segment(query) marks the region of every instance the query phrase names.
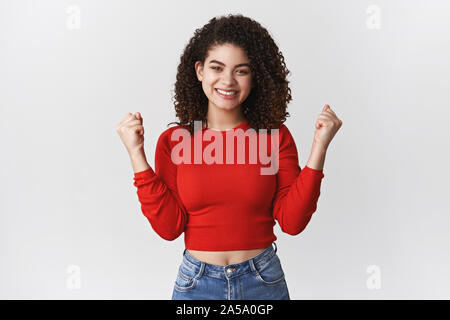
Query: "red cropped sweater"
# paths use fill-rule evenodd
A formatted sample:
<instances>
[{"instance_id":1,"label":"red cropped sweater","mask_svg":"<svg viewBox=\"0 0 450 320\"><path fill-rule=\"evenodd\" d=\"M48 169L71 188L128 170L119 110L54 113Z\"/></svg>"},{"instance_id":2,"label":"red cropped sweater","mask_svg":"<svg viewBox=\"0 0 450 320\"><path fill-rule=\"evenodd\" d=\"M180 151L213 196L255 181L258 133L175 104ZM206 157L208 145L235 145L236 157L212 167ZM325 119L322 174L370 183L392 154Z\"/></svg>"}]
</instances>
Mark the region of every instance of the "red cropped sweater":
<instances>
[{"instance_id":1,"label":"red cropped sweater","mask_svg":"<svg viewBox=\"0 0 450 320\"><path fill-rule=\"evenodd\" d=\"M167 240L174 240L184 232L185 248L193 250L217 251L240 250L266 248L277 239L272 229L277 219L282 231L291 235L297 235L306 227L317 207L324 170L315 170L306 166L300 170L296 145L290 132L284 124L280 126L275 140L271 135L251 128L246 120L235 128L225 131L211 129L199 130L192 136L180 126L175 126L163 131L158 140L155 153L155 172L151 168L134 174L134 183L141 206L142 212L158 235ZM277 160L272 159L270 163L261 160L260 150L265 150L264 154L269 156L278 155L278 165L272 174L262 174L261 168L273 167ZM250 133L241 140L234 138L234 147L225 136L236 131ZM257 137L258 143L251 143L251 136ZM245 154L242 158L242 148L239 152L239 145L245 148ZM200 162L194 159L202 150ZM211 163L206 155L214 158L215 162ZM266 148L261 147L261 141L266 142ZM258 156L252 160L251 154Z\"/></svg>"}]
</instances>

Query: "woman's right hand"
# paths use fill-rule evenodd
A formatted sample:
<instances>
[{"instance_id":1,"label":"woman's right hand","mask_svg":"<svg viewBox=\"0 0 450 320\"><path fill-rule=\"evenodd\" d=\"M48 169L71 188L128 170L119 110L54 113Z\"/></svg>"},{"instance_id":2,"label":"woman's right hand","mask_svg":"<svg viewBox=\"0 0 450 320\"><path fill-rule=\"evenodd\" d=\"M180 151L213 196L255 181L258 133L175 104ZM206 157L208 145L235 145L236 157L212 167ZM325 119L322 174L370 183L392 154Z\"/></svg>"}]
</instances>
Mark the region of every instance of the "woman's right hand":
<instances>
[{"instance_id":1,"label":"woman's right hand","mask_svg":"<svg viewBox=\"0 0 450 320\"><path fill-rule=\"evenodd\" d=\"M143 119L140 113L136 112L135 114L130 113L126 114L120 123L116 126L116 130L120 137L127 150L130 155L144 148L144 134Z\"/></svg>"}]
</instances>

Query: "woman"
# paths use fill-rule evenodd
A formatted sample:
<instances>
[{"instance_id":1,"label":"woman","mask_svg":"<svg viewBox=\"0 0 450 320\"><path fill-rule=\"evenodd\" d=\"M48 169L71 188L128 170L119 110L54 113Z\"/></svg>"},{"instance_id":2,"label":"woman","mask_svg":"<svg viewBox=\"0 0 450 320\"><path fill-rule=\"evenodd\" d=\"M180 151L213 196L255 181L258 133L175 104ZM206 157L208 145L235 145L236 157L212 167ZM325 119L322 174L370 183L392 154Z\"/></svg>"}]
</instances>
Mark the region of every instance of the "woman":
<instances>
[{"instance_id":1,"label":"woman","mask_svg":"<svg viewBox=\"0 0 450 320\"><path fill-rule=\"evenodd\" d=\"M284 273L277 255L273 227L278 220L282 231L292 235L300 233L306 226L315 210L319 196L326 150L342 123L327 104L316 121L313 145L308 162L303 171L299 166L296 145L288 129L283 123L289 115L286 109L291 97L286 77L289 72L285 65L283 55L265 28L255 21L240 14L211 19L203 28L197 30L185 49L179 65L175 86L175 111L180 121L159 136L155 154L155 172L147 163L144 148L144 131L142 115L128 113L116 128L130 156L134 172L134 182L143 213L155 231L165 240L174 240L184 232L185 246L183 257L174 285L172 299L290 299ZM235 138L245 133L244 139Z\"/></svg>"}]
</instances>

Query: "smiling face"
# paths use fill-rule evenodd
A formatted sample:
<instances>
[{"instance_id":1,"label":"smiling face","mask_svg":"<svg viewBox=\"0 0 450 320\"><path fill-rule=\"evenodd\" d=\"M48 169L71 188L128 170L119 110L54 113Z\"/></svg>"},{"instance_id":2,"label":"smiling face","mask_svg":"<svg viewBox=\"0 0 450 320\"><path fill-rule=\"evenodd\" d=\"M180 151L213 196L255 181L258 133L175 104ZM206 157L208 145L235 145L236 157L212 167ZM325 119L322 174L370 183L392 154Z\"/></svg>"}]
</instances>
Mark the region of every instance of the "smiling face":
<instances>
[{"instance_id":1,"label":"smiling face","mask_svg":"<svg viewBox=\"0 0 450 320\"><path fill-rule=\"evenodd\" d=\"M195 68L198 80L202 82L202 88L209 101L209 108L217 108L225 110L232 110L240 107L250 93L252 86L252 76L250 67L250 63L246 54L241 48L231 44L223 44L212 48L208 53L204 66L200 60L195 63ZM220 91L221 89L228 92Z\"/></svg>"}]
</instances>

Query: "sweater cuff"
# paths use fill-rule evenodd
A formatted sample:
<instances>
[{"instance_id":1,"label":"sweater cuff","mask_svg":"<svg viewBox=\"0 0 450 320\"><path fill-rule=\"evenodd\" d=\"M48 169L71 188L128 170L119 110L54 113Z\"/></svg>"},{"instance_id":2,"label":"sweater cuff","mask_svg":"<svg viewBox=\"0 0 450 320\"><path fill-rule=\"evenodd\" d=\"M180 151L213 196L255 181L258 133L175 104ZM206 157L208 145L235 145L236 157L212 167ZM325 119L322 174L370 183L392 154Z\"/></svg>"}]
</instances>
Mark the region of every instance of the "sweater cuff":
<instances>
[{"instance_id":1,"label":"sweater cuff","mask_svg":"<svg viewBox=\"0 0 450 320\"><path fill-rule=\"evenodd\" d=\"M153 181L156 176L156 175L152 168L150 167L149 169L135 173L134 174L134 181L133 185L137 187L144 185L152 181Z\"/></svg>"},{"instance_id":2,"label":"sweater cuff","mask_svg":"<svg viewBox=\"0 0 450 320\"><path fill-rule=\"evenodd\" d=\"M324 169L320 170L313 169L307 166L305 166L303 170L306 173L314 177L317 177L321 179L324 177L323 170Z\"/></svg>"}]
</instances>

